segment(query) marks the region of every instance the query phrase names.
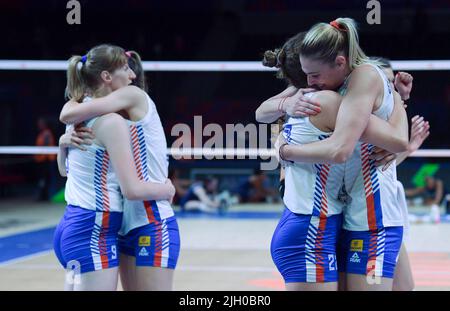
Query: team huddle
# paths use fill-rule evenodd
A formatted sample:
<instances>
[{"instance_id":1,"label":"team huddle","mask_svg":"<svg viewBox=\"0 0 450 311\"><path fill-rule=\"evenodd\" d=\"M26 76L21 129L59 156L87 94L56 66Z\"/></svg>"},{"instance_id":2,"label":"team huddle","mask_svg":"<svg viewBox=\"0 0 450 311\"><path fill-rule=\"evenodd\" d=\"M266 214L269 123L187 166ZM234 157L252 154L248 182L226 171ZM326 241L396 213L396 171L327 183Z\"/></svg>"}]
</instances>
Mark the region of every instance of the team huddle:
<instances>
[{"instance_id":1,"label":"team huddle","mask_svg":"<svg viewBox=\"0 0 450 311\"><path fill-rule=\"evenodd\" d=\"M360 47L354 21L348 18L339 18L332 22L315 24L308 32L302 32L291 38L280 49L265 52L264 65L278 68L278 75L289 84L286 90L262 103L256 111L256 121L270 123L279 121L282 129L274 145L281 165L281 193L285 208L270 245L273 261L283 277L288 290L411 290L413 286L412 275L403 241L407 228L407 209L402 185L397 181L396 166L420 146L429 134L429 124L420 116L412 118L410 139L408 133L408 123L403 100L408 99L413 79L407 72L395 75L385 59L367 57ZM108 44L93 47L85 56L73 56L69 62L66 93L69 100L62 109L60 119L68 128L59 140L58 166L61 174L67 177L65 197L67 202L66 211L55 232L54 247L57 256L64 269L79 266L79 279L66 278L65 289L70 290L116 290L119 274L124 290L172 290L173 276L180 250L180 236L176 219L171 204L175 190L168 176L167 143L155 103L148 97L141 60L138 53Z\"/></svg>"}]
</instances>

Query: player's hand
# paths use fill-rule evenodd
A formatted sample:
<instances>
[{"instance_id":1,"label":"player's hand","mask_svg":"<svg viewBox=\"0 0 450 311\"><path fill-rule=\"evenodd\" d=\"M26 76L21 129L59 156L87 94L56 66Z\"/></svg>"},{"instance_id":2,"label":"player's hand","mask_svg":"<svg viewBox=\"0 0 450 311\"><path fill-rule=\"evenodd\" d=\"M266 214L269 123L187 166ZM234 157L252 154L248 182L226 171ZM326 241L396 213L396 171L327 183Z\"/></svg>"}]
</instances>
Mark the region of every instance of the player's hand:
<instances>
[{"instance_id":1,"label":"player's hand","mask_svg":"<svg viewBox=\"0 0 450 311\"><path fill-rule=\"evenodd\" d=\"M403 101L409 99L413 84L413 76L410 74L406 72L398 72L395 77L394 84L396 89L400 95Z\"/></svg>"},{"instance_id":2,"label":"player's hand","mask_svg":"<svg viewBox=\"0 0 450 311\"><path fill-rule=\"evenodd\" d=\"M77 148L83 151L87 150L85 146L87 145L91 145L95 136L91 130L93 129L79 125L74 128L70 129L69 131L60 137L59 142L59 146L64 147L70 147Z\"/></svg>"},{"instance_id":3,"label":"player's hand","mask_svg":"<svg viewBox=\"0 0 450 311\"><path fill-rule=\"evenodd\" d=\"M383 166L381 171L384 171L394 162L397 157L397 155L395 154L378 147L374 147L372 153L369 157L370 159L375 160L375 164L378 168L378 166Z\"/></svg>"},{"instance_id":4,"label":"player's hand","mask_svg":"<svg viewBox=\"0 0 450 311\"><path fill-rule=\"evenodd\" d=\"M306 88L304 89L300 89L292 96L286 98L283 104L282 108L289 116L300 117L306 117L316 115L321 111L319 102L312 101L310 98L303 96L307 93L317 91L316 89L310 88Z\"/></svg>"},{"instance_id":5,"label":"player's hand","mask_svg":"<svg viewBox=\"0 0 450 311\"><path fill-rule=\"evenodd\" d=\"M427 137L429 136L430 132L429 130L430 128L429 122L424 120L424 118L418 115L415 115L411 120L411 137L408 146L408 151L411 153L419 149L422 144Z\"/></svg>"}]
</instances>

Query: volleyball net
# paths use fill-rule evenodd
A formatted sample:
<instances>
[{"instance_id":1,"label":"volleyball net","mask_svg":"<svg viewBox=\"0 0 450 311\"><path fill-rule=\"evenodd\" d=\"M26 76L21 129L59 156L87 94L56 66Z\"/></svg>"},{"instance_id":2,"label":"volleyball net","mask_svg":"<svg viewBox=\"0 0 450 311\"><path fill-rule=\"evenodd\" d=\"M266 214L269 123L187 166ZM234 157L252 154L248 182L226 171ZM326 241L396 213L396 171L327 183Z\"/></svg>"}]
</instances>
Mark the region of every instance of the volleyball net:
<instances>
[{"instance_id":1,"label":"volleyball net","mask_svg":"<svg viewBox=\"0 0 450 311\"><path fill-rule=\"evenodd\" d=\"M179 72L272 72L277 69L265 67L260 62L254 61L197 61L193 62L185 61L144 61L143 66L145 71ZM168 147L167 154L173 157L207 157L222 156L226 159L231 159L235 157L266 158L274 156L276 152L272 149L266 148L174 148ZM0 75L2 71L63 71L67 70L68 62L59 60L0 60ZM446 71L450 70L450 60L392 60L391 63L394 70L411 71ZM22 155L31 154L55 154L59 151L57 147L13 146L0 146L0 154ZM422 157L445 158L450 157L450 149L421 149L410 155L413 157Z\"/></svg>"}]
</instances>

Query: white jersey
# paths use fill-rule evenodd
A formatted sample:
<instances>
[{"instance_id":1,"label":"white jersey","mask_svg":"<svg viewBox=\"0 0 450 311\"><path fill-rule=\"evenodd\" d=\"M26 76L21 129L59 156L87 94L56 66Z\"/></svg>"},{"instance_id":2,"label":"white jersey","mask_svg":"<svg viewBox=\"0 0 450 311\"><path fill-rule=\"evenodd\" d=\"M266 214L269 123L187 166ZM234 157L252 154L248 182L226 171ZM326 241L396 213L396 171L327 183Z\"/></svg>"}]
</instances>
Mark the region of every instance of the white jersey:
<instances>
[{"instance_id":1,"label":"white jersey","mask_svg":"<svg viewBox=\"0 0 450 311\"><path fill-rule=\"evenodd\" d=\"M408 206L406 200L406 196L403 184L399 181L397 181L397 200L399 207L400 207L403 221L403 240L405 241L409 236L409 226L410 228L409 217Z\"/></svg>"},{"instance_id":2,"label":"white jersey","mask_svg":"<svg viewBox=\"0 0 450 311\"><path fill-rule=\"evenodd\" d=\"M86 152L76 148L69 148L66 160L66 167L67 177L65 191L65 199L68 204L99 212L123 212L123 201L122 196L117 178L110 161L108 153L105 148L94 143L91 145L86 145ZM86 123L86 127L91 127L97 118L95 118ZM70 129L69 125L66 130Z\"/></svg>"},{"instance_id":3,"label":"white jersey","mask_svg":"<svg viewBox=\"0 0 450 311\"><path fill-rule=\"evenodd\" d=\"M342 187L343 182L344 168L344 164L317 164L296 162L285 166L285 189L283 201L286 207L294 213L318 216L322 215L329 216L342 213L344 204L339 199L339 191ZM288 144L299 145L306 144L321 140L326 138L332 134L331 132L324 132L316 128L310 121L309 117L299 118L289 117L283 128L283 134Z\"/></svg>"},{"instance_id":4,"label":"white jersey","mask_svg":"<svg viewBox=\"0 0 450 311\"><path fill-rule=\"evenodd\" d=\"M345 208L343 228L347 230L358 231L376 230L385 227L402 226L403 224L401 209L397 202L397 183L396 166L393 162L387 170L382 171L382 167L376 167L373 160L369 160L369 156L372 152L374 146L366 143L358 142L354 151L350 158L346 163L345 170L345 189L351 199ZM384 94L382 103L378 109L372 113L384 120L388 120L394 108L394 96L390 83L384 73L378 67L374 66L382 79L384 87ZM345 86L341 91L342 96L346 91Z\"/></svg>"},{"instance_id":5,"label":"white jersey","mask_svg":"<svg viewBox=\"0 0 450 311\"><path fill-rule=\"evenodd\" d=\"M140 180L163 183L168 179L168 167L167 144L163 128L154 102L146 94L148 103L148 112L142 120L135 122L127 120L131 134L132 148L135 162ZM122 226L120 233L123 235L127 234L132 229L152 223L158 222L174 215L173 209L167 200L153 201L147 201L129 200L124 197L124 214Z\"/></svg>"}]
</instances>

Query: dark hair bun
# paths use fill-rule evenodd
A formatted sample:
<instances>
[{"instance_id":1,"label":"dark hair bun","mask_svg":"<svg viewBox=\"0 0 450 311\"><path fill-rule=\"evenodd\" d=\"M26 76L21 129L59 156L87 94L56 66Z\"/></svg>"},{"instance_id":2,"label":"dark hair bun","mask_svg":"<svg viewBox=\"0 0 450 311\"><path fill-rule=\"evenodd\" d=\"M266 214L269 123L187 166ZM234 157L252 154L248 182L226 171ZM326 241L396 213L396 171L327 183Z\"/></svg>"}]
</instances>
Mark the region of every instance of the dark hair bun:
<instances>
[{"instance_id":1,"label":"dark hair bun","mask_svg":"<svg viewBox=\"0 0 450 311\"><path fill-rule=\"evenodd\" d=\"M277 67L278 59L278 50L272 51L273 50L268 50L264 53L264 57L262 61L262 64L267 67Z\"/></svg>"}]
</instances>

